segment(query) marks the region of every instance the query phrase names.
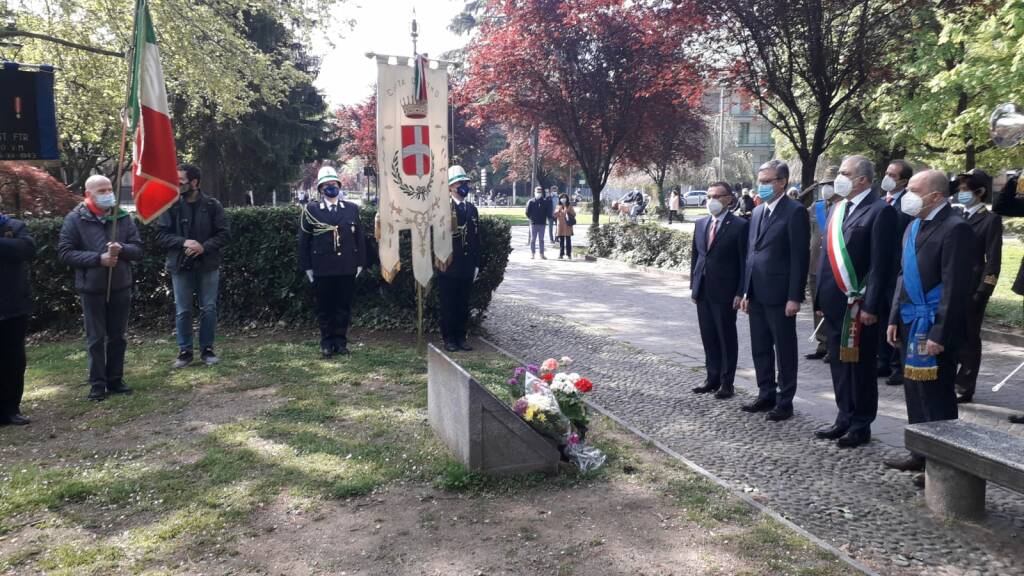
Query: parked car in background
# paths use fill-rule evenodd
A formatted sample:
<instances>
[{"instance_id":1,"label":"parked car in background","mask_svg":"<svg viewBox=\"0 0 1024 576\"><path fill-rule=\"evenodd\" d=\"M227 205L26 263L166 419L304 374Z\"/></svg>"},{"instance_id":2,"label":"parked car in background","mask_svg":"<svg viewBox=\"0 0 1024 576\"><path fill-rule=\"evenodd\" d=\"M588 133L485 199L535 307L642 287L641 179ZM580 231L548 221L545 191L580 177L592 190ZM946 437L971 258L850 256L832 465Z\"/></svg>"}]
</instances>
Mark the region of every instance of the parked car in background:
<instances>
[{"instance_id":1,"label":"parked car in background","mask_svg":"<svg viewBox=\"0 0 1024 576\"><path fill-rule=\"evenodd\" d=\"M683 196L683 202L684 206L693 206L700 207L705 206L707 199L707 190L692 190L687 192Z\"/></svg>"}]
</instances>

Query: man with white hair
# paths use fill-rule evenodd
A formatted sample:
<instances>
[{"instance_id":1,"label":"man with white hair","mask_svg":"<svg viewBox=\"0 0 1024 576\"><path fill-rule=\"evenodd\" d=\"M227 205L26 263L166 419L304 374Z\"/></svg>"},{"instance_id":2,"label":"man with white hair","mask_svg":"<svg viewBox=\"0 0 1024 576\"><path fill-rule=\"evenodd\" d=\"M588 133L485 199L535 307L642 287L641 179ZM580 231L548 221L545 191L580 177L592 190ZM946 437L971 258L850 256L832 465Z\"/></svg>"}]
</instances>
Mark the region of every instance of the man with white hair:
<instances>
[{"instance_id":1,"label":"man with white hair","mask_svg":"<svg viewBox=\"0 0 1024 576\"><path fill-rule=\"evenodd\" d=\"M954 211L947 201L949 187L946 175L936 169L915 174L910 180L900 208L914 219L904 233L901 274L898 278L886 337L893 347L901 341L904 364L904 386L909 424L958 419L955 391L956 359L959 346L964 342L967 325L967 305L970 299L972 258L971 249L974 243L974 234L969 224ZM908 458L885 461L886 466L905 471L923 471L925 463L921 456L912 453ZM923 475L915 479L920 486L923 482Z\"/></svg>"},{"instance_id":2,"label":"man with white hair","mask_svg":"<svg viewBox=\"0 0 1024 576\"><path fill-rule=\"evenodd\" d=\"M111 181L103 175L93 175L85 182L85 199L67 215L60 233L58 245L58 259L75 270L75 285L82 303L87 343L90 391L87 399L100 402L110 394L129 394L133 391L123 382L123 363L126 347L125 331L129 315L133 277L132 263L142 259L141 241L136 225L128 213L120 209L115 212L116 198ZM113 238L115 220L117 237Z\"/></svg>"},{"instance_id":3,"label":"man with white hair","mask_svg":"<svg viewBox=\"0 0 1024 576\"><path fill-rule=\"evenodd\" d=\"M831 373L838 412L833 426L814 432L819 439L837 440L839 448L852 448L868 443L871 436L871 425L877 416L878 396L876 363L880 341L878 333L885 320L879 321L882 311L886 309L887 288L894 273L895 261L891 254L895 243L897 217L894 209L872 191L874 164L865 156L850 156L843 161L833 184L835 193L841 199L829 210L815 288L815 302L824 315L824 328L827 334Z\"/></svg>"}]
</instances>

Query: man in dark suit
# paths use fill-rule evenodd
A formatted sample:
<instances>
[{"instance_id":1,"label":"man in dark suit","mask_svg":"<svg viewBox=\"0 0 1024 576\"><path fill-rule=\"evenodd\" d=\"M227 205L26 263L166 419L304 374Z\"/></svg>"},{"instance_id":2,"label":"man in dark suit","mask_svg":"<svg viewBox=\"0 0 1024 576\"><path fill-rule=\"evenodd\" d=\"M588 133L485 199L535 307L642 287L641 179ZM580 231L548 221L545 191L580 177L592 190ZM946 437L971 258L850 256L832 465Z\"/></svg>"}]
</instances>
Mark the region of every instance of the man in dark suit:
<instances>
[{"instance_id":1,"label":"man in dark suit","mask_svg":"<svg viewBox=\"0 0 1024 576\"><path fill-rule=\"evenodd\" d=\"M891 345L903 341L904 385L909 422L913 424L958 418L954 386L957 353L966 333L967 305L971 290L971 248L975 242L971 227L947 203L948 183L944 172L930 169L911 178L902 206L903 211L915 217L904 236L903 264L886 334ZM912 453L908 458L885 461L886 466L900 470L924 470L924 458Z\"/></svg>"},{"instance_id":2,"label":"man in dark suit","mask_svg":"<svg viewBox=\"0 0 1024 576\"><path fill-rule=\"evenodd\" d=\"M357 205L344 201L341 195L341 183L333 167L322 167L318 176L318 189L322 197L320 202L305 205L300 221L299 242L299 261L315 290L321 341L321 353L325 359L337 354L348 354L347 339L355 281L366 262L365 239Z\"/></svg>"},{"instance_id":3,"label":"man in dark suit","mask_svg":"<svg viewBox=\"0 0 1024 576\"><path fill-rule=\"evenodd\" d=\"M961 349L957 362L959 366L956 378L957 403L968 403L973 400L982 354L981 330L987 305L998 281L1001 268L1003 228L1001 216L987 210L985 205L991 185L991 179L984 171L973 169L966 173L960 174L957 201L963 208L962 214L974 232L974 244L971 250L972 261L971 278L971 298L968 308L966 343Z\"/></svg>"},{"instance_id":4,"label":"man in dark suit","mask_svg":"<svg viewBox=\"0 0 1024 576\"><path fill-rule=\"evenodd\" d=\"M701 336L704 347L707 379L703 385L693 389L694 394L716 392L715 398L726 399L734 396L734 381L737 363L738 343L736 316L742 297L742 279L745 268L749 223L729 210L734 199L730 186L724 182L716 182L709 187L707 206L709 215L696 222L691 251L691 297L696 305Z\"/></svg>"},{"instance_id":5,"label":"man in dark suit","mask_svg":"<svg viewBox=\"0 0 1024 576\"><path fill-rule=\"evenodd\" d=\"M878 333L886 318L879 311L889 308L883 304L896 262L891 256L896 239L896 214L890 205L873 193L871 186L874 176L873 162L862 156L852 156L844 160L834 184L836 196L844 198L830 210L817 277L815 300L824 315L828 339L831 372L838 412L835 422L831 427L814 432L819 439L838 440L839 447L850 448L866 444L870 439L870 426L877 414L878 396L876 366L880 339Z\"/></svg>"},{"instance_id":6,"label":"man in dark suit","mask_svg":"<svg viewBox=\"0 0 1024 576\"><path fill-rule=\"evenodd\" d=\"M1024 217L1024 181L1019 180L1019 174L1010 174L1006 184L993 203L992 211L997 214L1008 217ZM1012 287L1012 291L1019 295L1024 296L1024 261L1021 261L1015 281ZM1010 422L1024 424L1024 413L1008 416Z\"/></svg>"},{"instance_id":7,"label":"man in dark suit","mask_svg":"<svg viewBox=\"0 0 1024 576\"><path fill-rule=\"evenodd\" d=\"M744 275L744 297L741 303L742 310L749 314L752 352L759 391L758 399L742 408L749 413L768 411L767 420L782 421L791 417L793 412L792 402L796 392L798 352L796 329L796 317L805 298L809 259L810 228L808 215L802 204L784 195L789 176L788 164L779 160L773 160L762 165L758 173L758 196L761 201L752 214L746 268ZM776 375L776 358L778 358L778 379Z\"/></svg>"},{"instance_id":8,"label":"man in dark suit","mask_svg":"<svg viewBox=\"0 0 1024 576\"><path fill-rule=\"evenodd\" d=\"M444 268L438 271L440 326L445 350L451 352L462 350L471 352L472 348L466 341L466 326L469 319L471 288L479 273L480 257L479 216L476 207L467 200L470 179L461 166L453 165L448 169L452 216L452 254Z\"/></svg>"},{"instance_id":9,"label":"man in dark suit","mask_svg":"<svg viewBox=\"0 0 1024 576\"><path fill-rule=\"evenodd\" d=\"M906 192L906 187L913 174L913 167L905 160L898 159L890 161L880 186L885 193L884 200L895 209L897 217L894 241L896 248L890 252L895 260L895 271L887 288L886 297L883 307L878 311L884 321L889 317L891 304L895 291L895 280L900 268L900 253L903 234L913 218L902 211L902 200ZM880 345L878 356L878 377L887 378L886 385L901 386L903 382L902 363L900 350L891 346L887 341L885 328L879 330Z\"/></svg>"}]
</instances>

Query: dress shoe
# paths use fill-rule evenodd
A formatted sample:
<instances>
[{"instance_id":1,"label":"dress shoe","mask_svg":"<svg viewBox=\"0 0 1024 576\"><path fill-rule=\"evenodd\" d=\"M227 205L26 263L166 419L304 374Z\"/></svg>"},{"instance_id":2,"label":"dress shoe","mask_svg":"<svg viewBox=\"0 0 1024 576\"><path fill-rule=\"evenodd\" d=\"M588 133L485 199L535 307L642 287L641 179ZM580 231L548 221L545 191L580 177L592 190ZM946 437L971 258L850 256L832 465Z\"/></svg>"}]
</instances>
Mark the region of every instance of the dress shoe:
<instances>
[{"instance_id":1,"label":"dress shoe","mask_svg":"<svg viewBox=\"0 0 1024 576\"><path fill-rule=\"evenodd\" d=\"M696 394L702 394L714 392L718 390L719 388L708 383L703 384L703 385L693 388L692 392Z\"/></svg>"},{"instance_id":2,"label":"dress shoe","mask_svg":"<svg viewBox=\"0 0 1024 576\"><path fill-rule=\"evenodd\" d=\"M967 404L973 402L973 396L971 395L961 394L963 395L957 395L956 400L956 404Z\"/></svg>"},{"instance_id":3,"label":"dress shoe","mask_svg":"<svg viewBox=\"0 0 1024 576\"><path fill-rule=\"evenodd\" d=\"M831 360L830 355L831 354L827 353L821 358L822 362L827 364L830 363Z\"/></svg>"},{"instance_id":4,"label":"dress shoe","mask_svg":"<svg viewBox=\"0 0 1024 576\"><path fill-rule=\"evenodd\" d=\"M105 400L106 396L106 387L103 385L91 385L89 395L88 393L87 399L91 401L98 402Z\"/></svg>"},{"instance_id":5,"label":"dress shoe","mask_svg":"<svg viewBox=\"0 0 1024 576\"><path fill-rule=\"evenodd\" d=\"M886 379L886 384L890 386L903 386L903 378L901 374L895 373L890 376Z\"/></svg>"},{"instance_id":6,"label":"dress shoe","mask_svg":"<svg viewBox=\"0 0 1024 576\"><path fill-rule=\"evenodd\" d=\"M459 347L454 343L445 341L444 346L445 351L450 352L455 352L459 351Z\"/></svg>"},{"instance_id":7,"label":"dress shoe","mask_svg":"<svg viewBox=\"0 0 1024 576\"><path fill-rule=\"evenodd\" d=\"M473 347L468 344L465 340L460 340L457 344L458 348L463 351L472 351Z\"/></svg>"},{"instance_id":8,"label":"dress shoe","mask_svg":"<svg viewBox=\"0 0 1024 576\"><path fill-rule=\"evenodd\" d=\"M823 358L827 355L827 351L819 349L814 352L806 355L805 354L805 359L812 360L818 360Z\"/></svg>"},{"instance_id":9,"label":"dress shoe","mask_svg":"<svg viewBox=\"0 0 1024 576\"><path fill-rule=\"evenodd\" d=\"M793 409L785 409L773 408L766 416L766 421L779 422L784 421L790 419L793 415Z\"/></svg>"},{"instance_id":10,"label":"dress shoe","mask_svg":"<svg viewBox=\"0 0 1024 576\"><path fill-rule=\"evenodd\" d=\"M1008 416L1008 421L1012 423L1019 424L1024 424L1024 414L1020 414L1016 415L1012 415Z\"/></svg>"},{"instance_id":11,"label":"dress shoe","mask_svg":"<svg viewBox=\"0 0 1024 576\"><path fill-rule=\"evenodd\" d=\"M107 384L106 390L108 395L131 395L133 392L133 390L125 385L122 381L115 381Z\"/></svg>"},{"instance_id":12,"label":"dress shoe","mask_svg":"<svg viewBox=\"0 0 1024 576\"><path fill-rule=\"evenodd\" d=\"M721 400L732 398L735 394L733 388L728 388L722 387L715 393L714 398Z\"/></svg>"},{"instance_id":13,"label":"dress shoe","mask_svg":"<svg viewBox=\"0 0 1024 576\"><path fill-rule=\"evenodd\" d=\"M350 354L350 352L347 347L347 345L340 345L342 346L337 346L335 349L335 354L338 355L346 355Z\"/></svg>"},{"instance_id":14,"label":"dress shoe","mask_svg":"<svg viewBox=\"0 0 1024 576\"><path fill-rule=\"evenodd\" d=\"M924 489L926 484L925 477L925 473L919 473L914 476L913 481L914 486L921 489Z\"/></svg>"},{"instance_id":15,"label":"dress shoe","mask_svg":"<svg viewBox=\"0 0 1024 576\"><path fill-rule=\"evenodd\" d=\"M14 414L3 417L0 417L0 426L8 425L21 426L30 424L30 420L20 414Z\"/></svg>"},{"instance_id":16,"label":"dress shoe","mask_svg":"<svg viewBox=\"0 0 1024 576\"><path fill-rule=\"evenodd\" d=\"M327 347L323 347L322 349L321 347L321 354L323 359L327 359L331 358L334 354L334 352L332 349Z\"/></svg>"},{"instance_id":17,"label":"dress shoe","mask_svg":"<svg viewBox=\"0 0 1024 576\"><path fill-rule=\"evenodd\" d=\"M848 429L834 425L825 429L821 429L814 432L814 436L819 439L830 440L836 440L846 435L847 430Z\"/></svg>"},{"instance_id":18,"label":"dress shoe","mask_svg":"<svg viewBox=\"0 0 1024 576\"><path fill-rule=\"evenodd\" d=\"M922 472L925 467L925 462L924 458L912 455L902 458L888 459L883 461L883 463L886 467L901 471L907 471Z\"/></svg>"},{"instance_id":19,"label":"dress shoe","mask_svg":"<svg viewBox=\"0 0 1024 576\"><path fill-rule=\"evenodd\" d=\"M764 412L774 409L774 402L767 400L758 399L751 403L745 404L741 406L741 410L751 413Z\"/></svg>"},{"instance_id":20,"label":"dress shoe","mask_svg":"<svg viewBox=\"0 0 1024 576\"><path fill-rule=\"evenodd\" d=\"M869 443L871 437L869 433L859 432L861 433L848 433L837 440L837 445L841 448L852 448L867 444Z\"/></svg>"}]
</instances>

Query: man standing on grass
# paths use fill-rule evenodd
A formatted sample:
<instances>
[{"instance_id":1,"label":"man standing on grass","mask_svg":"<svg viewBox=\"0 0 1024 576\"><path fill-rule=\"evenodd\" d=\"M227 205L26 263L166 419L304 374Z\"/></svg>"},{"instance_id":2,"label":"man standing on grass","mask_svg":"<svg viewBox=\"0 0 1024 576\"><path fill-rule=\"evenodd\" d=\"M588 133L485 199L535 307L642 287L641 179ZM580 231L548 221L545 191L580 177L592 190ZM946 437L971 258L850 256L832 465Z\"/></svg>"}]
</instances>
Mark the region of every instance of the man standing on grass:
<instances>
[{"instance_id":1,"label":"man standing on grass","mask_svg":"<svg viewBox=\"0 0 1024 576\"><path fill-rule=\"evenodd\" d=\"M20 405L24 389L24 377L26 366L25 339L29 317L32 307L28 263L35 257L36 245L24 222L0 213L0 279L0 334L0 425L26 425L31 422L20 413Z\"/></svg>"},{"instance_id":2,"label":"man standing on grass","mask_svg":"<svg viewBox=\"0 0 1024 576\"><path fill-rule=\"evenodd\" d=\"M167 251L166 268L171 275L176 311L176 333L179 354L172 367L177 370L193 362L193 328L192 323L193 297L198 297L200 313L200 341L201 359L205 365L214 365L220 362L213 349L217 317L217 305L221 252L230 239L229 224L219 201L202 193L200 188L201 174L197 166L181 163L178 170L180 190L182 199L161 215L158 222L157 243Z\"/></svg>"},{"instance_id":3,"label":"man standing on grass","mask_svg":"<svg viewBox=\"0 0 1024 576\"><path fill-rule=\"evenodd\" d=\"M452 256L443 269L438 271L438 280L440 312L440 325L445 351L452 352L473 350L466 340L466 328L469 318L472 285L478 276L480 267L480 251L479 216L476 208L467 198L470 180L461 166L453 165L448 170L449 179L450 201L452 213Z\"/></svg>"},{"instance_id":4,"label":"man standing on grass","mask_svg":"<svg viewBox=\"0 0 1024 576\"><path fill-rule=\"evenodd\" d=\"M102 175L92 175L85 182L85 200L74 208L66 217L59 236L58 255L59 261L75 270L75 288L79 293L83 309L87 345L90 389L87 399L100 402L110 394L129 394L133 391L123 383L123 364L127 342L125 332L129 316L133 278L132 263L141 260L143 254L140 237L133 219L122 209L115 213L116 197L110 180ZM116 219L118 236L112 240L113 226Z\"/></svg>"}]
</instances>

